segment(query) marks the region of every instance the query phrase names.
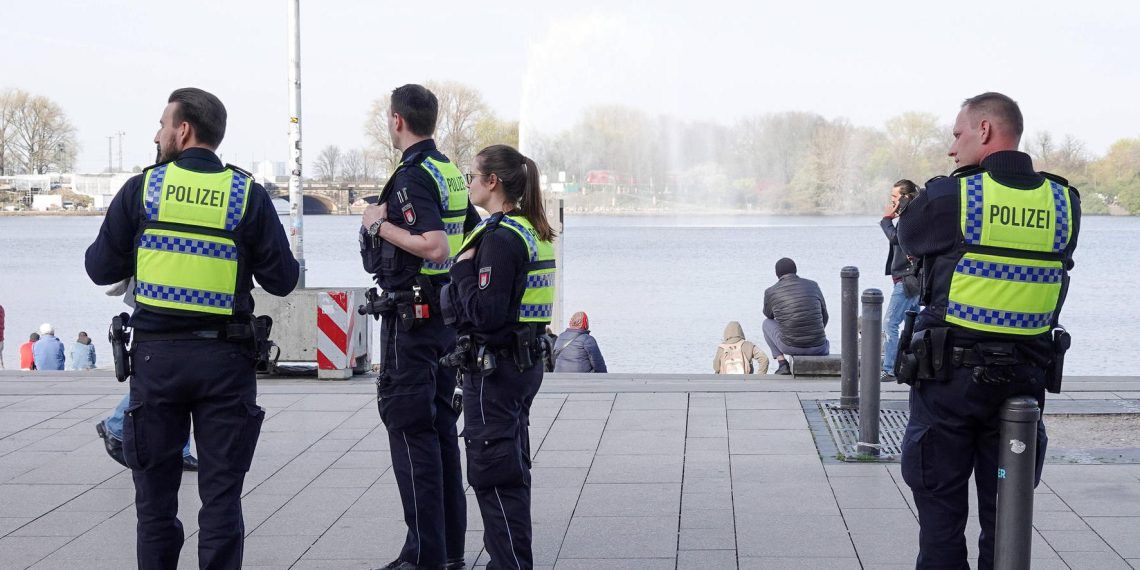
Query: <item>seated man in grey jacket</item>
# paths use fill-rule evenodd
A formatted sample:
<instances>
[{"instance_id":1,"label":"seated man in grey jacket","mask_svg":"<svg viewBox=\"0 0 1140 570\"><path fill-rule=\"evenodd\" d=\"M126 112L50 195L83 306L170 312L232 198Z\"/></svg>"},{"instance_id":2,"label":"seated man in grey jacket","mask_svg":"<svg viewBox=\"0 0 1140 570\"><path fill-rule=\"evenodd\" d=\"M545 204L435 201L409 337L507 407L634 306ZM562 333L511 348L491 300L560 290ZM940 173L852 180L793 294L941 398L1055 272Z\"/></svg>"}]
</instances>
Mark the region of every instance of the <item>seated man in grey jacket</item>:
<instances>
[{"instance_id":1,"label":"seated man in grey jacket","mask_svg":"<svg viewBox=\"0 0 1140 570\"><path fill-rule=\"evenodd\" d=\"M782 258L774 265L778 282L764 292L763 314L767 317L762 326L763 335L778 363L776 374L790 374L790 368L784 355L829 355L829 343L825 334L825 326L828 321L827 307L817 282L797 276L795 262L789 258Z\"/></svg>"},{"instance_id":2,"label":"seated man in grey jacket","mask_svg":"<svg viewBox=\"0 0 1140 570\"><path fill-rule=\"evenodd\" d=\"M565 331L559 335L554 344L553 352L555 361L554 372L585 372L604 373L608 371L606 365L596 341L590 334L588 316L580 311L573 314Z\"/></svg>"}]
</instances>

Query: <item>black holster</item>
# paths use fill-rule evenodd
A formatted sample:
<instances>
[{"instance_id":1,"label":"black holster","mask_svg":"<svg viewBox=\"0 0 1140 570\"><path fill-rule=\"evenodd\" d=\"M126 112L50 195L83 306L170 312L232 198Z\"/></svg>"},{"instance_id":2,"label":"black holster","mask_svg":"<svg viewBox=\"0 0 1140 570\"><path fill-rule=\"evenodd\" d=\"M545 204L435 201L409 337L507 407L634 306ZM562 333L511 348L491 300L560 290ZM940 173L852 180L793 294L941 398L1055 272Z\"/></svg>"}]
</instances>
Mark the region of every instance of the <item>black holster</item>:
<instances>
[{"instance_id":1,"label":"black holster","mask_svg":"<svg viewBox=\"0 0 1140 570\"><path fill-rule=\"evenodd\" d=\"M921 381L947 381L951 376L951 362L952 336L949 327L927 329L909 334L907 345L905 351L900 344L899 356L896 366L896 376L899 382L910 385L916 385Z\"/></svg>"},{"instance_id":2,"label":"black holster","mask_svg":"<svg viewBox=\"0 0 1140 570\"><path fill-rule=\"evenodd\" d=\"M527 370L534 365L534 357L538 350L538 345L533 327L526 325L522 325L512 331L514 360L520 372Z\"/></svg>"},{"instance_id":3,"label":"black holster","mask_svg":"<svg viewBox=\"0 0 1140 570\"><path fill-rule=\"evenodd\" d=\"M1051 393L1060 393L1063 376L1064 360L1065 354L1071 345L1071 338L1068 332L1063 328L1058 327L1052 331L1052 336L1053 358L1052 366L1047 367L1046 380L1046 390Z\"/></svg>"},{"instance_id":4,"label":"black holster","mask_svg":"<svg viewBox=\"0 0 1140 570\"><path fill-rule=\"evenodd\" d=\"M273 322L272 318L266 315L252 317L252 332L256 361L255 369L259 372L269 372L271 368L270 354L271 350L275 345L270 339Z\"/></svg>"},{"instance_id":5,"label":"black holster","mask_svg":"<svg viewBox=\"0 0 1140 570\"><path fill-rule=\"evenodd\" d=\"M133 373L132 361L132 352L129 347L131 336L131 329L125 325L129 320L129 314L121 313L113 318L108 334L108 339L112 347L112 352L115 368L116 379L120 382L126 381Z\"/></svg>"}]
</instances>

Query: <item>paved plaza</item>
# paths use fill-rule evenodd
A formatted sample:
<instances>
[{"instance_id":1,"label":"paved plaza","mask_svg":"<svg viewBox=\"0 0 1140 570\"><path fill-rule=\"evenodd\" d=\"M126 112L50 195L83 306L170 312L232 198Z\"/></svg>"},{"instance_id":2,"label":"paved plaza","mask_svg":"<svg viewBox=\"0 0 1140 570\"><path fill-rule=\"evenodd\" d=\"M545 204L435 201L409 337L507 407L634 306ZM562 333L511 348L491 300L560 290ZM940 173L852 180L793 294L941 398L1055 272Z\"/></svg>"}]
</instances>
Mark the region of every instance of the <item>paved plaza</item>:
<instances>
[{"instance_id":1,"label":"paved plaza","mask_svg":"<svg viewBox=\"0 0 1140 570\"><path fill-rule=\"evenodd\" d=\"M548 375L532 413L534 549L536 567L551 569L869 569L914 568L918 527L914 508L897 464L842 464L817 450L810 412L816 400L838 399L838 379L792 379L770 376L748 381L710 375ZM268 413L243 499L247 532L245 562L246 568L347 569L378 567L394 558L405 533L385 435L377 414L372 380L361 377L346 381L262 379L259 400ZM106 456L93 425L109 413L126 389L107 373L0 373L0 569L133 569L135 522L131 474ZM1140 464L1090 465L1049 463L1035 497L1033 569L1140 569ZM1140 399L1140 378L1066 378L1066 393L1049 398L1054 402L1082 400L1108 406ZM197 477L189 472L183 479L179 513L187 535L180 566L197 568ZM485 565L477 505L469 492L468 566ZM905 399L904 386L885 386L884 399ZM973 520L967 530L972 554L978 526Z\"/></svg>"}]
</instances>

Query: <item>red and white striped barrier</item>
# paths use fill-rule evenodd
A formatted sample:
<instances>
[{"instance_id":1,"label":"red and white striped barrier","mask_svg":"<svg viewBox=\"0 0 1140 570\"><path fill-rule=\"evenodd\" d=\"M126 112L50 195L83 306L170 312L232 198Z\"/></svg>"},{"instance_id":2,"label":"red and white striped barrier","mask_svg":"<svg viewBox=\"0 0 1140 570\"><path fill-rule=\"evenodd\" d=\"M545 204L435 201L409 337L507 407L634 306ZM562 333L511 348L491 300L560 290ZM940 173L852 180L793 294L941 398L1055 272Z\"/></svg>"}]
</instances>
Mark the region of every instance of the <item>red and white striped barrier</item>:
<instances>
[{"instance_id":1,"label":"red and white striped barrier","mask_svg":"<svg viewBox=\"0 0 1140 570\"><path fill-rule=\"evenodd\" d=\"M356 306L354 291L335 291L318 292L317 307L317 351L318 377L327 378L346 378L351 376L356 362L356 335L354 329Z\"/></svg>"}]
</instances>

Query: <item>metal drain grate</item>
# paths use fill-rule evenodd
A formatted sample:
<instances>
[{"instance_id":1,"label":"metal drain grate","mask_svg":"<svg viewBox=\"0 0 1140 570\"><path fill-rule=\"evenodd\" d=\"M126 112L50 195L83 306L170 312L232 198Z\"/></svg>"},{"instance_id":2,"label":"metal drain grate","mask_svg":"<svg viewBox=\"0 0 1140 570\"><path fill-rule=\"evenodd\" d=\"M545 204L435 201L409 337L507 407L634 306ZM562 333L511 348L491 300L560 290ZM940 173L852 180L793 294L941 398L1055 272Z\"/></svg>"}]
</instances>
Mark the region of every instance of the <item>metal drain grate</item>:
<instances>
[{"instance_id":1,"label":"metal drain grate","mask_svg":"<svg viewBox=\"0 0 1140 570\"><path fill-rule=\"evenodd\" d=\"M863 461L867 458L856 453L856 446L859 441L860 429L858 409L841 409L838 401L822 401L817 401L839 453L839 459L846 461ZM905 431L909 418L909 411L905 409L889 409L884 407L880 412L880 460L897 460L901 455L901 447Z\"/></svg>"}]
</instances>

